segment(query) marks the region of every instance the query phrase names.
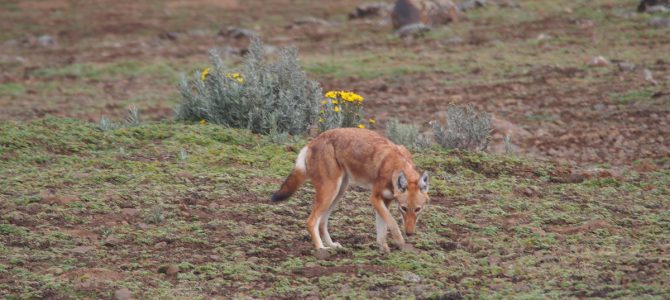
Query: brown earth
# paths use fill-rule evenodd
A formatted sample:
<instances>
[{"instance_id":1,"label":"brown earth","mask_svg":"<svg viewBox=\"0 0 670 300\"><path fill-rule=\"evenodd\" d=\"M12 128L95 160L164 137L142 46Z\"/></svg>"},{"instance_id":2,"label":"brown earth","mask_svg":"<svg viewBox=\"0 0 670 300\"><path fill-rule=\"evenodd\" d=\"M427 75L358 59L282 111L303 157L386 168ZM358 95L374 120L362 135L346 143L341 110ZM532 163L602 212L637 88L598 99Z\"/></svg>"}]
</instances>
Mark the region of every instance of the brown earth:
<instances>
[{"instance_id":1,"label":"brown earth","mask_svg":"<svg viewBox=\"0 0 670 300\"><path fill-rule=\"evenodd\" d=\"M425 125L452 104L474 104L478 109L494 114L497 120L492 151L501 153L503 136L510 134L520 152L534 156L585 164L629 165L637 161L651 161L652 167L668 168L670 125L669 60L662 54L670 51L670 39L666 29L649 30L644 16L634 15L634 1L597 1L585 6L563 1L553 6L519 0L520 8L491 6L467 12L465 18L432 37L413 40L390 39L391 27L388 17L345 19L361 1L298 2L285 0L268 3L264 1L97 1L26 1L6 5L0 12L0 27L8 29L0 42L0 84L22 86L19 91L0 93L0 119L25 120L50 115L80 118L97 123L103 115L118 119L130 105L138 105L146 119L170 118L179 99L176 84L179 73L191 71L206 65L208 48L231 48L230 62L240 61L238 53L247 42L216 34L230 26L246 27L260 33L268 44L279 46L297 45L310 71L319 68L310 61L338 63L337 59L368 53L391 54L378 76L337 76L317 70L311 73L327 89L347 89L357 91L367 98L367 112L382 121L392 117ZM415 62L425 59L441 65L434 70L386 74L383 68L411 68ZM589 67L588 62L597 55L605 55L611 64L604 67ZM291 25L308 15L325 20L325 24ZM118 66L99 75L85 66ZM43 45L39 38L42 34L55 38L55 44ZM655 82L643 79L642 69L651 70ZM625 98L624 94L642 92L643 99ZM352 63L363 69L374 57ZM459 37L463 41L450 44L447 37ZM633 71L619 66L623 63L635 64ZM533 17L519 17L525 11Z\"/></svg>"}]
</instances>

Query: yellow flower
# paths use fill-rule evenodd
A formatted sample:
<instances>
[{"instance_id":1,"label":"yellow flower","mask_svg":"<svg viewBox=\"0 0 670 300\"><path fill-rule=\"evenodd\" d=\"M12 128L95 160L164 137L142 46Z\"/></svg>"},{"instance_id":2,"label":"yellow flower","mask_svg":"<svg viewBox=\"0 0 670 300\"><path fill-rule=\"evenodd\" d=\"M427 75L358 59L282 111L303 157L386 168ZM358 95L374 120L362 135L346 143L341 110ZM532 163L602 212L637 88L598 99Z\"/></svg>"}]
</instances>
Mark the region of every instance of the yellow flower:
<instances>
[{"instance_id":1,"label":"yellow flower","mask_svg":"<svg viewBox=\"0 0 670 300\"><path fill-rule=\"evenodd\" d=\"M338 93L334 91L330 91L325 94L325 97L333 99L336 98Z\"/></svg>"},{"instance_id":2,"label":"yellow flower","mask_svg":"<svg viewBox=\"0 0 670 300\"><path fill-rule=\"evenodd\" d=\"M332 100L332 104L334 105L338 105L340 103L336 100Z\"/></svg>"},{"instance_id":3,"label":"yellow flower","mask_svg":"<svg viewBox=\"0 0 670 300\"><path fill-rule=\"evenodd\" d=\"M369 121L370 124L375 124L376 122L375 118L370 118Z\"/></svg>"},{"instance_id":4,"label":"yellow flower","mask_svg":"<svg viewBox=\"0 0 670 300\"><path fill-rule=\"evenodd\" d=\"M324 123L325 121L325 119L321 118L319 119L319 123Z\"/></svg>"},{"instance_id":5,"label":"yellow flower","mask_svg":"<svg viewBox=\"0 0 670 300\"><path fill-rule=\"evenodd\" d=\"M362 124L359 124L358 127L359 128L363 129L364 128L366 127Z\"/></svg>"},{"instance_id":6,"label":"yellow flower","mask_svg":"<svg viewBox=\"0 0 670 300\"><path fill-rule=\"evenodd\" d=\"M201 76L200 76L202 81L205 81L206 77L208 76L210 72L210 68L209 67L202 70L204 71L201 72Z\"/></svg>"},{"instance_id":7,"label":"yellow flower","mask_svg":"<svg viewBox=\"0 0 670 300\"><path fill-rule=\"evenodd\" d=\"M198 122L202 125L206 125L207 123L208 122L204 119L203 119Z\"/></svg>"},{"instance_id":8,"label":"yellow flower","mask_svg":"<svg viewBox=\"0 0 670 300\"><path fill-rule=\"evenodd\" d=\"M324 105L329 101L325 100L322 100L321 103L323 105Z\"/></svg>"},{"instance_id":9,"label":"yellow flower","mask_svg":"<svg viewBox=\"0 0 670 300\"><path fill-rule=\"evenodd\" d=\"M334 109L335 112L340 112L340 108L337 106L335 106Z\"/></svg>"},{"instance_id":10,"label":"yellow flower","mask_svg":"<svg viewBox=\"0 0 670 300\"><path fill-rule=\"evenodd\" d=\"M237 82L242 83L245 81L243 77L238 73L227 73L226 72L225 77L236 80Z\"/></svg>"}]
</instances>

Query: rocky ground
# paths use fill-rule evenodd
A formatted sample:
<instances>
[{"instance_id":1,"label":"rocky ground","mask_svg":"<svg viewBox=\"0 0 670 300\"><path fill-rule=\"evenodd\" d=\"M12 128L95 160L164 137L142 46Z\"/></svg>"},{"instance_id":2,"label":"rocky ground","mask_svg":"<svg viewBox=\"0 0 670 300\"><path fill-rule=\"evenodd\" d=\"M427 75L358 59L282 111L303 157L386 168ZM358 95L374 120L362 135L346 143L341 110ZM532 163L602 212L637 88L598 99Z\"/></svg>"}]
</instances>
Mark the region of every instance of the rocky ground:
<instances>
[{"instance_id":1,"label":"rocky ground","mask_svg":"<svg viewBox=\"0 0 670 300\"><path fill-rule=\"evenodd\" d=\"M228 0L106 1L55 0L0 2L0 170L0 294L21 298L112 298L136 298L285 297L327 296L334 293L356 297L434 297L455 298L471 296L586 297L668 297L668 243L660 237L668 236L670 145L670 12L659 8L637 13L639 0L554 1L454 1L458 4L485 2L485 6L472 5L455 21L418 34L395 35L388 5L367 5L362 1L244 1ZM262 36L271 57L282 46L297 46L304 69L326 89L352 90L364 96L367 115L375 116L381 126L392 117L428 128L428 121L441 119L448 106L467 104L494 115L492 154L448 153L433 149L417 152L418 165L436 173L435 208L426 212L412 251L381 257L376 251L366 193L354 191L334 222L334 236L348 248L321 259L312 256L303 226L311 195L309 187L289 203L272 206L266 199L287 173L293 156L305 141L281 147L245 132L198 125L175 124L170 121L180 96L176 87L179 77L208 67L207 50L217 47L231 67L240 61L251 36ZM103 116L121 120L130 106L138 107L147 125L104 132L95 128ZM510 137L518 156L502 155L504 136Z\"/></svg>"}]
</instances>

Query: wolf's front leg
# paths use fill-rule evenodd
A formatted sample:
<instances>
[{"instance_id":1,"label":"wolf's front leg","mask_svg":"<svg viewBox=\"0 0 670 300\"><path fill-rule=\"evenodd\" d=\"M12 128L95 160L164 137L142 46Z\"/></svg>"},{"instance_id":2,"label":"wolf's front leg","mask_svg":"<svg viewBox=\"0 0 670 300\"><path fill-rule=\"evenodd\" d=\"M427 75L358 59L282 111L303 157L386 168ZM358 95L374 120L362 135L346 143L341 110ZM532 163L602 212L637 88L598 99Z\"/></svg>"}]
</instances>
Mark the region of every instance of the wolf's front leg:
<instances>
[{"instance_id":1,"label":"wolf's front leg","mask_svg":"<svg viewBox=\"0 0 670 300\"><path fill-rule=\"evenodd\" d=\"M391 251L387 243L387 237L388 229L386 224L379 214L375 210L376 231L377 237L377 241L382 251L387 253Z\"/></svg>"},{"instance_id":2,"label":"wolf's front leg","mask_svg":"<svg viewBox=\"0 0 670 300\"><path fill-rule=\"evenodd\" d=\"M404 244L404 238L403 238L397 223L393 218L391 214L381 198L377 196L372 196L371 201L377 214L383 222L385 227L388 227L395 242L400 245ZM378 232L378 241L383 250L388 252L388 246L385 242L385 235L383 240L380 240L379 231ZM384 236L386 231L384 229Z\"/></svg>"}]
</instances>

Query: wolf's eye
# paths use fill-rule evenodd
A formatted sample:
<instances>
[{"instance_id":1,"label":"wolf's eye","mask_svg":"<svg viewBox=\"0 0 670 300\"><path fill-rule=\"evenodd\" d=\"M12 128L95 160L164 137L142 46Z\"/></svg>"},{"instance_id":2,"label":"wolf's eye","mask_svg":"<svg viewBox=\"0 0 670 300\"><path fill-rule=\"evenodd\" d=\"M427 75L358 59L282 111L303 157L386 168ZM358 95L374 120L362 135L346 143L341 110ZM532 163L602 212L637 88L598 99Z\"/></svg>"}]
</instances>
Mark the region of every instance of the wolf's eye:
<instances>
[{"instance_id":1,"label":"wolf's eye","mask_svg":"<svg viewBox=\"0 0 670 300\"><path fill-rule=\"evenodd\" d=\"M418 213L422 208L421 207L417 207L416 209L415 207L415 212Z\"/></svg>"},{"instance_id":2,"label":"wolf's eye","mask_svg":"<svg viewBox=\"0 0 670 300\"><path fill-rule=\"evenodd\" d=\"M407 212L407 207L403 206L400 207L401 209L404 213Z\"/></svg>"}]
</instances>

